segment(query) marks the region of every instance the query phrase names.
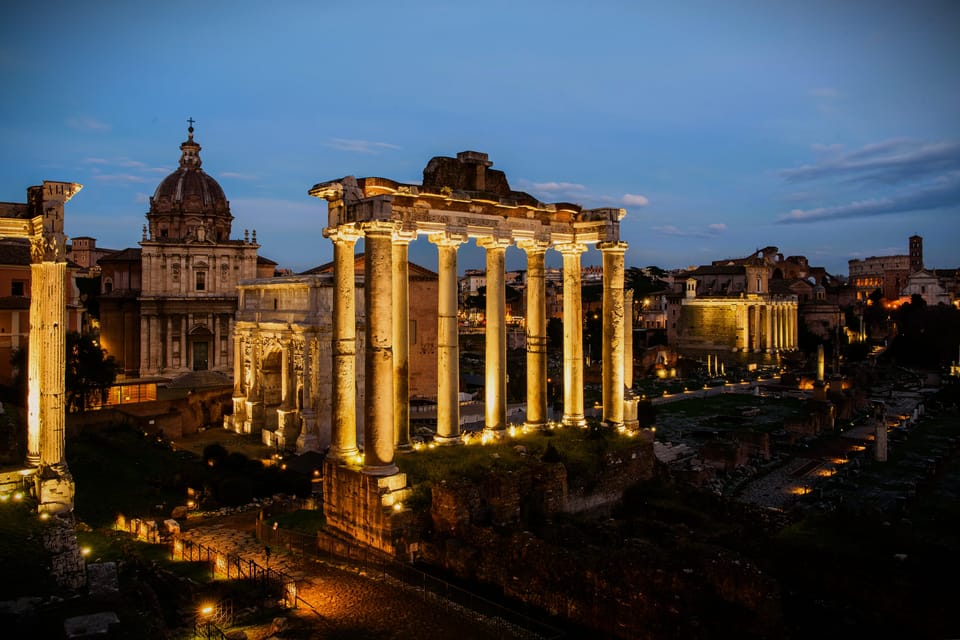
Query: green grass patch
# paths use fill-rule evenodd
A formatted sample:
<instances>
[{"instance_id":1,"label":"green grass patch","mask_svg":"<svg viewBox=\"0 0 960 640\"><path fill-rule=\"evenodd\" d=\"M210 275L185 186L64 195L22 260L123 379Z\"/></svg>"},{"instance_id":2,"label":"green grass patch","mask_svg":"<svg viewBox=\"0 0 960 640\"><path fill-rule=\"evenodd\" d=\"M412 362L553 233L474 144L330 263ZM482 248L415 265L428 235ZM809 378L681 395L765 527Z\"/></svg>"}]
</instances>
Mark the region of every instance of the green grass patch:
<instances>
[{"instance_id":1,"label":"green grass patch","mask_svg":"<svg viewBox=\"0 0 960 640\"><path fill-rule=\"evenodd\" d=\"M493 472L513 471L543 462L548 446L552 445L558 455L558 459L567 469L568 481L573 485L586 483L603 468L604 458L607 453L628 449L639 445L637 440L604 428L576 428L568 427L522 434L486 444L475 444L427 448L397 457L396 461L412 485L455 479L479 480Z\"/></svg>"},{"instance_id":2,"label":"green grass patch","mask_svg":"<svg viewBox=\"0 0 960 640\"><path fill-rule=\"evenodd\" d=\"M87 558L88 562L131 562L141 564L157 563L160 567L178 575L200 582L210 581L209 565L205 562L191 562L172 559L170 546L166 544L152 544L138 540L123 532L107 529L99 529L91 531L77 531L78 543L81 549L90 549Z\"/></svg>"}]
</instances>

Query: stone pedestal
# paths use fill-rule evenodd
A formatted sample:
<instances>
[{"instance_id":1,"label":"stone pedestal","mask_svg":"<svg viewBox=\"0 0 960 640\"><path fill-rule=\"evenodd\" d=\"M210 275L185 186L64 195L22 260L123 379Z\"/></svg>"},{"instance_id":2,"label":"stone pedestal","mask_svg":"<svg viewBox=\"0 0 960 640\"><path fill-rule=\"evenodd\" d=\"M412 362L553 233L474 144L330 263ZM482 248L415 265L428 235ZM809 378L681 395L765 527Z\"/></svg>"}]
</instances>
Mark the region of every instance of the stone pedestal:
<instances>
[{"instance_id":1,"label":"stone pedestal","mask_svg":"<svg viewBox=\"0 0 960 640\"><path fill-rule=\"evenodd\" d=\"M402 523L403 511L403 502L410 494L405 474L401 473L385 476L377 476L362 472L361 468L327 459L324 463L324 515L329 526L361 542L392 555L406 555L406 549L397 548L397 534Z\"/></svg>"},{"instance_id":2,"label":"stone pedestal","mask_svg":"<svg viewBox=\"0 0 960 640\"><path fill-rule=\"evenodd\" d=\"M36 494L38 498L38 509L39 513L60 514L72 513L75 490L75 485L66 464L52 466L42 466L34 477Z\"/></svg>"},{"instance_id":3,"label":"stone pedestal","mask_svg":"<svg viewBox=\"0 0 960 640\"><path fill-rule=\"evenodd\" d=\"M821 380L816 380L813 385L813 399L818 402L827 402L827 386L825 382Z\"/></svg>"},{"instance_id":4,"label":"stone pedestal","mask_svg":"<svg viewBox=\"0 0 960 640\"><path fill-rule=\"evenodd\" d=\"M631 390L627 389L624 393L623 406L623 425L627 430L639 430L638 409L639 398Z\"/></svg>"},{"instance_id":5,"label":"stone pedestal","mask_svg":"<svg viewBox=\"0 0 960 640\"><path fill-rule=\"evenodd\" d=\"M233 411L232 416L229 416L230 420L226 422L232 431L243 434L246 415L246 396L234 396L232 400Z\"/></svg>"},{"instance_id":6,"label":"stone pedestal","mask_svg":"<svg viewBox=\"0 0 960 640\"><path fill-rule=\"evenodd\" d=\"M321 451L330 445L329 437L326 442L321 442L318 432L317 416L315 411L304 409L301 414L302 424L299 436L296 441L297 452L302 453L309 451Z\"/></svg>"},{"instance_id":7,"label":"stone pedestal","mask_svg":"<svg viewBox=\"0 0 960 640\"><path fill-rule=\"evenodd\" d=\"M260 432L264 423L264 406L262 402L245 401L245 409L243 427L243 433L248 434L256 434Z\"/></svg>"}]
</instances>

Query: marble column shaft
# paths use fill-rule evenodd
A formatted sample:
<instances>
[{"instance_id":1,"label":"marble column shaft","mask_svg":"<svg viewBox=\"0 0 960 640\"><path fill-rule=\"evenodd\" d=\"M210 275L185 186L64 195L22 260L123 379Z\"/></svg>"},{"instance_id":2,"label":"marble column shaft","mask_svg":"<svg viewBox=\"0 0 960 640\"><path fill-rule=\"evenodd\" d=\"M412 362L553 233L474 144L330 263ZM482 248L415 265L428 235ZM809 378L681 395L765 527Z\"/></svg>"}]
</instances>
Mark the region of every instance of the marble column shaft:
<instances>
[{"instance_id":1,"label":"marble column shaft","mask_svg":"<svg viewBox=\"0 0 960 640\"><path fill-rule=\"evenodd\" d=\"M365 377L364 465L363 472L370 475L384 476L396 474L398 470L394 462L395 448L394 420L393 301L392 236L395 226L389 223L373 222L363 224L365 249L364 254L364 297L366 312Z\"/></svg>"},{"instance_id":2,"label":"marble column shaft","mask_svg":"<svg viewBox=\"0 0 960 640\"><path fill-rule=\"evenodd\" d=\"M547 422L547 358L545 266L546 244L527 243L520 246L526 251L527 259L526 349L527 379L527 400L526 425L539 428Z\"/></svg>"},{"instance_id":3,"label":"marble column shaft","mask_svg":"<svg viewBox=\"0 0 960 640\"><path fill-rule=\"evenodd\" d=\"M457 252L462 240L445 234L434 234L429 240L438 246L438 338L437 362L438 372L437 425L436 438L438 442L445 443L459 442L460 423L459 404L459 388L458 299Z\"/></svg>"},{"instance_id":4,"label":"marble column shaft","mask_svg":"<svg viewBox=\"0 0 960 640\"><path fill-rule=\"evenodd\" d=\"M334 271L333 326L332 347L334 364L332 398L332 430L329 454L334 459L346 459L354 457L358 452L356 422L356 330L355 304L356 286L354 249L357 235L338 232L330 236L334 246Z\"/></svg>"},{"instance_id":5,"label":"marble column shaft","mask_svg":"<svg viewBox=\"0 0 960 640\"><path fill-rule=\"evenodd\" d=\"M484 429L492 431L503 431L506 427L506 337L505 314L505 245L493 239L478 243L486 249L485 380L485 416Z\"/></svg>"},{"instance_id":6,"label":"marble column shaft","mask_svg":"<svg viewBox=\"0 0 960 640\"><path fill-rule=\"evenodd\" d=\"M628 390L632 389L634 382L633 330L634 320L634 293L632 289L625 290L624 298L625 320L623 328L624 360L624 387Z\"/></svg>"},{"instance_id":7,"label":"marble column shaft","mask_svg":"<svg viewBox=\"0 0 960 640\"><path fill-rule=\"evenodd\" d=\"M581 295L581 272L580 255L587 248L579 243L557 246L563 257L563 305L564 373L564 407L563 424L570 426L585 426L583 403L583 370L584 364L582 338L583 322Z\"/></svg>"},{"instance_id":8,"label":"marble column shaft","mask_svg":"<svg viewBox=\"0 0 960 640\"><path fill-rule=\"evenodd\" d=\"M624 346L623 342L624 320L624 257L627 246L624 242L605 242L597 244L602 253L603 267L603 288L602 311L603 315L602 336L602 386L603 420L608 426L618 427L623 425L624 390Z\"/></svg>"},{"instance_id":9,"label":"marble column shaft","mask_svg":"<svg viewBox=\"0 0 960 640\"><path fill-rule=\"evenodd\" d=\"M64 281L66 270L66 262L43 262L31 264L31 288L30 333L28 353L28 462L45 466L58 466L64 464L65 360L65 306Z\"/></svg>"},{"instance_id":10,"label":"marble column shaft","mask_svg":"<svg viewBox=\"0 0 960 640\"><path fill-rule=\"evenodd\" d=\"M408 249L410 240L414 237L412 233L409 237L397 235L392 240L393 262L393 276L392 280L393 302L394 398L394 415L395 445L405 448L410 446L409 398L409 268Z\"/></svg>"}]
</instances>

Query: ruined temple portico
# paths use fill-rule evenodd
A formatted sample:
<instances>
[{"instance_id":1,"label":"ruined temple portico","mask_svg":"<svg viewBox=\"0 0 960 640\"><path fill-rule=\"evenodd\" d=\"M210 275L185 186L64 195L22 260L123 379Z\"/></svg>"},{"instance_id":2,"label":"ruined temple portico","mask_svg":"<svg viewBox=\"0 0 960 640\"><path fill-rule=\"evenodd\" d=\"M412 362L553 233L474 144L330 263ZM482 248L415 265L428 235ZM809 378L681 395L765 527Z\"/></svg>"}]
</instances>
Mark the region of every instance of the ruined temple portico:
<instances>
[{"instance_id":1,"label":"ruined temple portico","mask_svg":"<svg viewBox=\"0 0 960 640\"><path fill-rule=\"evenodd\" d=\"M426 236L438 250L437 353L437 444L460 443L457 293L457 251L470 238L485 250L487 282L484 433L496 438L506 430L506 391L505 250L514 245L526 251L529 276L527 299L527 425L544 426L547 414L547 379L544 257L551 248L562 254L564 278L563 423L584 426L581 279L581 255L593 244L602 252L604 265L603 346L603 414L606 425L623 427L627 399L625 365L624 258L627 244L619 240L619 225L626 212L618 208L585 209L570 203L545 204L526 193L511 190L503 172L494 169L486 154L467 150L454 157L434 157L423 171L423 184L410 184L379 177L356 178L351 176L314 185L309 194L328 202L328 222L323 234L335 243L332 347L335 373L331 442L326 477L333 479L324 488L331 523L375 544L388 545L383 529L345 516L364 512L362 494L384 505L396 503L406 484L394 463L395 449L409 443L408 398L403 382L409 347L404 329L409 295L405 263L408 243L419 236ZM366 324L363 352L365 390L363 456L358 458L352 393L356 386L357 339L355 334L353 256L355 240L364 239Z\"/></svg>"}]
</instances>

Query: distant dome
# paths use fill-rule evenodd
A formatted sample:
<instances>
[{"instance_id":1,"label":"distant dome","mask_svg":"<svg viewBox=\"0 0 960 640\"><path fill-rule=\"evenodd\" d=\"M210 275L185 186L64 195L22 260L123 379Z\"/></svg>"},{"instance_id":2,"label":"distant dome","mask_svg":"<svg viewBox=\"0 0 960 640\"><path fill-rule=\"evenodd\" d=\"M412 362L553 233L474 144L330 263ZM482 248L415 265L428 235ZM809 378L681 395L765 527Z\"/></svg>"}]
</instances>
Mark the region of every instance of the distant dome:
<instances>
[{"instance_id":1,"label":"distant dome","mask_svg":"<svg viewBox=\"0 0 960 640\"><path fill-rule=\"evenodd\" d=\"M201 169L200 146L193 138L193 127L188 128L188 139L180 145L181 153L179 168L161 181L150 201L150 210L147 216L149 223L151 240L184 242L193 240L217 242L229 240L232 218L229 205L223 190L215 179Z\"/></svg>"}]
</instances>

